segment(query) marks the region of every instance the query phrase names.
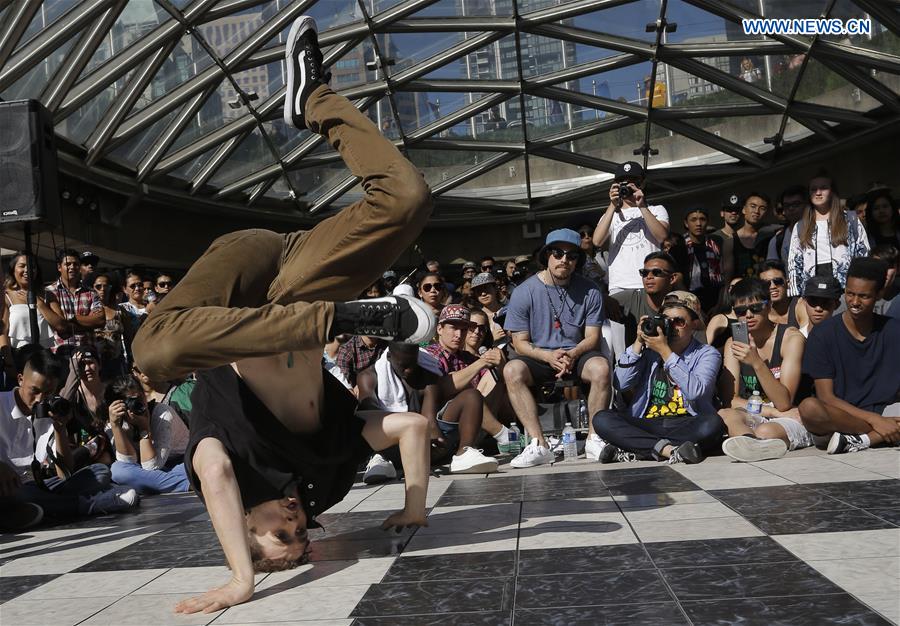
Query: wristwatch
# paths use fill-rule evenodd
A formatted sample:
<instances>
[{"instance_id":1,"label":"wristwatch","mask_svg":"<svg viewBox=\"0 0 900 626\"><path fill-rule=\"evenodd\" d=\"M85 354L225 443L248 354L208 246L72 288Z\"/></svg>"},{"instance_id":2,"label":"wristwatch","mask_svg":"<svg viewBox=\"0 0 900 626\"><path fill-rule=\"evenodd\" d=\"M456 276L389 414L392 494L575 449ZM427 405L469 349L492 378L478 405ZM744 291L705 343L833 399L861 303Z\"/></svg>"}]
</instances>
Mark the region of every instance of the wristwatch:
<instances>
[{"instance_id":1,"label":"wristwatch","mask_svg":"<svg viewBox=\"0 0 900 626\"><path fill-rule=\"evenodd\" d=\"M145 432L140 433L140 439L142 440L151 438L150 437L150 433L149 431L145 431Z\"/></svg>"}]
</instances>

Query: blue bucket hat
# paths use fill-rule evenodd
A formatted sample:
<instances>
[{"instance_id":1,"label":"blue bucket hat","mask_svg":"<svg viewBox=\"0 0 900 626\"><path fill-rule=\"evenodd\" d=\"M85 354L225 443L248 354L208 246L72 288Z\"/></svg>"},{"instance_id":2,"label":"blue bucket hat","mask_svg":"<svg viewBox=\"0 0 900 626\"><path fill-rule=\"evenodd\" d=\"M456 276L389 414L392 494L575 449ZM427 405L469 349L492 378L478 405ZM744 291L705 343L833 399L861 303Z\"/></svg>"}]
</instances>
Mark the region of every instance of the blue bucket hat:
<instances>
[{"instance_id":1,"label":"blue bucket hat","mask_svg":"<svg viewBox=\"0 0 900 626\"><path fill-rule=\"evenodd\" d=\"M548 262L548 249L555 244L564 243L568 243L574 246L576 250L581 254L578 262L579 266L583 261L584 254L580 247L581 239L579 233L571 229L564 228L552 231L547 235L544 246L540 251L538 256L542 266L546 267Z\"/></svg>"}]
</instances>

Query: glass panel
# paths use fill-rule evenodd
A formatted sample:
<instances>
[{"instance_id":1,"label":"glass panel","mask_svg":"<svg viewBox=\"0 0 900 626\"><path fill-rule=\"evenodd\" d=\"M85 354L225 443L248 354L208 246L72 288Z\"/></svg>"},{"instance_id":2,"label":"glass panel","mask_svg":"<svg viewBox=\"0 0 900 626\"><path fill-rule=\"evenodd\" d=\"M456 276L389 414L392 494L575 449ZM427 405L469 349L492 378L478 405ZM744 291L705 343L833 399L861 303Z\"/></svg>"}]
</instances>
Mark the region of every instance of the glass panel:
<instances>
[{"instance_id":1,"label":"glass panel","mask_svg":"<svg viewBox=\"0 0 900 626\"><path fill-rule=\"evenodd\" d=\"M162 65L135 104L132 111L138 111L180 86L188 82L193 77L198 75L213 64L213 60L194 37L187 35L182 37L178 44Z\"/></svg>"},{"instance_id":2,"label":"glass panel","mask_svg":"<svg viewBox=\"0 0 900 626\"><path fill-rule=\"evenodd\" d=\"M606 159L615 162L622 162L630 160L637 160L632 151L644 142L645 125L640 122L633 125L611 130L577 140L560 144L554 147L570 150L575 153L598 158Z\"/></svg>"},{"instance_id":3,"label":"glass panel","mask_svg":"<svg viewBox=\"0 0 900 626\"><path fill-rule=\"evenodd\" d=\"M380 48L395 64L387 69L392 76L411 66L452 47L468 38L467 33L457 32L451 33L391 33L378 35ZM373 56L367 56L367 60L373 60Z\"/></svg>"},{"instance_id":4,"label":"glass panel","mask_svg":"<svg viewBox=\"0 0 900 626\"><path fill-rule=\"evenodd\" d=\"M3 100L11 100L33 98L38 98L74 44L77 37L73 37L52 53L45 59L30 69L26 74L0 93Z\"/></svg>"},{"instance_id":5,"label":"glass panel","mask_svg":"<svg viewBox=\"0 0 900 626\"><path fill-rule=\"evenodd\" d=\"M690 4L684 0L670 0L667 4L666 18L668 22L678 24L675 32L665 34L665 42L671 44L683 43L688 44L694 44L707 42L714 43L752 39L762 39L762 36L752 36L744 34L740 23L731 21Z\"/></svg>"},{"instance_id":6,"label":"glass panel","mask_svg":"<svg viewBox=\"0 0 900 626\"><path fill-rule=\"evenodd\" d=\"M659 0L639 0L627 4L603 9L598 11L561 20L560 24L598 32L620 36L624 38L649 42L655 41L655 33L646 33L646 24L653 22L659 17ZM551 6L564 6L569 3L558 4L545 0L520 0L519 5L522 12L532 11ZM523 5L528 5L528 9L522 9Z\"/></svg>"},{"instance_id":7,"label":"glass panel","mask_svg":"<svg viewBox=\"0 0 900 626\"><path fill-rule=\"evenodd\" d=\"M492 169L487 172L444 194L448 197L475 198L492 198L506 200L512 200L521 199L527 197L525 161L522 156Z\"/></svg>"},{"instance_id":8,"label":"glass panel","mask_svg":"<svg viewBox=\"0 0 900 626\"><path fill-rule=\"evenodd\" d=\"M651 148L659 151L658 155L651 156L648 167L652 169L658 167L674 167L712 163L723 163L734 162L738 160L702 143L698 142L655 125L651 125Z\"/></svg>"},{"instance_id":9,"label":"glass panel","mask_svg":"<svg viewBox=\"0 0 900 626\"><path fill-rule=\"evenodd\" d=\"M657 83L663 85L663 92L657 87L657 92L663 95L653 104L673 107L686 106L742 104L754 104L755 101L728 90L720 85L696 76L677 67L666 64L659 64ZM722 71L728 71L728 67L724 67ZM671 85L669 89L664 88Z\"/></svg>"},{"instance_id":10,"label":"glass panel","mask_svg":"<svg viewBox=\"0 0 900 626\"><path fill-rule=\"evenodd\" d=\"M375 55L371 40L367 39L347 52L332 63L328 69L333 74L330 83L332 88L338 91L365 84L376 79L376 73L367 69L367 62L374 62ZM382 76L379 70L378 77Z\"/></svg>"},{"instance_id":11,"label":"glass panel","mask_svg":"<svg viewBox=\"0 0 900 626\"><path fill-rule=\"evenodd\" d=\"M291 183L297 191L298 199L311 204L317 199L345 179L350 173L342 161L297 170L288 171L288 176Z\"/></svg>"},{"instance_id":12,"label":"glass panel","mask_svg":"<svg viewBox=\"0 0 900 626\"><path fill-rule=\"evenodd\" d=\"M269 189L264 193L264 197L282 200L292 200L291 195L292 191L284 175L281 175Z\"/></svg>"},{"instance_id":13,"label":"glass panel","mask_svg":"<svg viewBox=\"0 0 900 626\"><path fill-rule=\"evenodd\" d=\"M45 28L53 23L61 16L75 6L79 5L81 0L44 0L41 6L32 19L19 41L18 49L27 44L31 39Z\"/></svg>"},{"instance_id":14,"label":"glass panel","mask_svg":"<svg viewBox=\"0 0 900 626\"><path fill-rule=\"evenodd\" d=\"M408 133L432 123L484 98L488 94L482 93L438 92L399 92L394 94L397 101L404 132ZM483 124L487 123L491 117L491 112L485 112L475 117ZM495 119L499 111L494 114ZM488 129L483 126L482 130Z\"/></svg>"},{"instance_id":15,"label":"glass panel","mask_svg":"<svg viewBox=\"0 0 900 626\"><path fill-rule=\"evenodd\" d=\"M200 34L220 58L224 58L259 29L265 21L264 12L275 13L276 0L272 1L231 14L205 23L198 24L196 28Z\"/></svg>"},{"instance_id":16,"label":"glass panel","mask_svg":"<svg viewBox=\"0 0 900 626\"><path fill-rule=\"evenodd\" d=\"M641 62L633 65L595 74L567 83L582 93L594 95L595 87L597 91L596 95L640 106L646 106L649 84L649 79L652 68L651 62ZM655 101L659 101L660 88L657 88Z\"/></svg>"},{"instance_id":17,"label":"glass panel","mask_svg":"<svg viewBox=\"0 0 900 626\"><path fill-rule=\"evenodd\" d=\"M214 174L210 182L213 187L222 187L266 166L274 161L270 149L264 140L260 130L257 126L236 148Z\"/></svg>"},{"instance_id":18,"label":"glass panel","mask_svg":"<svg viewBox=\"0 0 900 626\"><path fill-rule=\"evenodd\" d=\"M136 135L114 149L109 155L110 159L127 165L134 168L145 155L147 150L151 147L179 111L176 109Z\"/></svg>"},{"instance_id":19,"label":"glass panel","mask_svg":"<svg viewBox=\"0 0 900 626\"><path fill-rule=\"evenodd\" d=\"M548 74L585 63L596 61L620 54L619 52L597 47L578 44L557 39L523 33L521 37L522 63L523 75L527 78Z\"/></svg>"},{"instance_id":20,"label":"glass panel","mask_svg":"<svg viewBox=\"0 0 900 626\"><path fill-rule=\"evenodd\" d=\"M859 93L847 80L813 58L809 61L804 72L800 78L800 84L795 96L797 100L804 102L810 102L843 108L854 109L860 108L864 94ZM865 109L872 108L877 105L876 101L868 96Z\"/></svg>"},{"instance_id":21,"label":"glass panel","mask_svg":"<svg viewBox=\"0 0 900 626\"><path fill-rule=\"evenodd\" d=\"M466 16L492 16L511 17L513 13L513 3L509 0L439 0L424 9L412 15L412 17Z\"/></svg>"},{"instance_id":22,"label":"glass panel","mask_svg":"<svg viewBox=\"0 0 900 626\"><path fill-rule=\"evenodd\" d=\"M530 123L528 127L529 139L533 140L567 130L575 129L604 120L613 120L623 116L596 109L532 96L526 96L526 103L537 114L529 119ZM535 100L532 105L531 100Z\"/></svg>"},{"instance_id":23,"label":"glass panel","mask_svg":"<svg viewBox=\"0 0 900 626\"><path fill-rule=\"evenodd\" d=\"M217 147L214 147L201 154L201 155L185 163L176 169L169 172L170 175L186 181L192 180L200 171L217 149Z\"/></svg>"},{"instance_id":24,"label":"glass panel","mask_svg":"<svg viewBox=\"0 0 900 626\"><path fill-rule=\"evenodd\" d=\"M295 128L286 124L281 117L271 121L263 122L263 127L267 135L272 142L281 157L283 157L312 136L312 133L306 129L299 131Z\"/></svg>"},{"instance_id":25,"label":"glass panel","mask_svg":"<svg viewBox=\"0 0 900 626\"><path fill-rule=\"evenodd\" d=\"M610 178L610 174L581 166L531 155L528 160L530 176L532 197L540 197L561 194L588 185L601 182Z\"/></svg>"},{"instance_id":26,"label":"glass panel","mask_svg":"<svg viewBox=\"0 0 900 626\"><path fill-rule=\"evenodd\" d=\"M110 107L125 88L134 72L134 69L123 77L114 82L55 126L56 132L77 144L83 144L95 130Z\"/></svg>"},{"instance_id":27,"label":"glass panel","mask_svg":"<svg viewBox=\"0 0 900 626\"><path fill-rule=\"evenodd\" d=\"M446 150L414 150L409 150L409 158L423 173L428 184L433 186L446 181L461 173L466 171L496 156L501 153L474 151Z\"/></svg>"},{"instance_id":28,"label":"glass panel","mask_svg":"<svg viewBox=\"0 0 900 626\"><path fill-rule=\"evenodd\" d=\"M763 139L774 135L779 131L782 115L754 115L752 116L706 118L683 120L688 124L697 127L752 150L762 153L772 149L772 145L764 143Z\"/></svg>"},{"instance_id":29,"label":"glass panel","mask_svg":"<svg viewBox=\"0 0 900 626\"><path fill-rule=\"evenodd\" d=\"M226 97L226 92L231 86L229 82L223 80L216 92L212 93L202 105L198 112L193 116L166 154L168 155L176 152L193 141L212 132L225 125L226 120L231 120L234 116L226 117L226 110L232 112L227 104L228 100L233 98Z\"/></svg>"},{"instance_id":30,"label":"glass panel","mask_svg":"<svg viewBox=\"0 0 900 626\"><path fill-rule=\"evenodd\" d=\"M82 72L81 77L85 77L108 60L126 49L171 18L151 0L130 0L120 14L107 35L103 40Z\"/></svg>"}]
</instances>

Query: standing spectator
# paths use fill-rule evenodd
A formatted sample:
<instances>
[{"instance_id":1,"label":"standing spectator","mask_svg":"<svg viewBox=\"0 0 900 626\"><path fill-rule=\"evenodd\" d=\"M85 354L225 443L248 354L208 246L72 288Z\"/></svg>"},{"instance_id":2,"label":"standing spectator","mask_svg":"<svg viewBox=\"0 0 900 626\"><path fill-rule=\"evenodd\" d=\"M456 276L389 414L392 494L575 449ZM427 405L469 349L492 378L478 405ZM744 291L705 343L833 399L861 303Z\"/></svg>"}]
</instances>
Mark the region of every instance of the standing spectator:
<instances>
[{"instance_id":1,"label":"standing spectator","mask_svg":"<svg viewBox=\"0 0 900 626\"><path fill-rule=\"evenodd\" d=\"M768 197L758 192L750 192L743 202L742 213L744 223L737 231L732 240L734 251L734 277L756 277L756 266L765 260L768 252L768 245L771 234L766 234L762 229L764 219L770 203Z\"/></svg>"},{"instance_id":2,"label":"standing spectator","mask_svg":"<svg viewBox=\"0 0 900 626\"><path fill-rule=\"evenodd\" d=\"M788 264L789 295L800 295L800 289L811 276L835 276L843 288L846 284L847 272L852 259L866 256L871 248L865 230L856 215L842 209L839 195L830 176L823 171L809 182L810 205L792 232Z\"/></svg>"},{"instance_id":3,"label":"standing spectator","mask_svg":"<svg viewBox=\"0 0 900 626\"><path fill-rule=\"evenodd\" d=\"M803 371L815 381L815 397L804 399L799 408L800 416L806 428L821 441L828 440L827 452L831 454L860 451L873 445L900 443L900 422L896 402L900 386L900 320L886 317L874 313L875 302L884 284L885 264L877 259L857 258L851 261L847 270L845 296L847 311L817 325L809 335L803 362Z\"/></svg>"},{"instance_id":4,"label":"standing spectator","mask_svg":"<svg viewBox=\"0 0 900 626\"><path fill-rule=\"evenodd\" d=\"M478 271L478 266L473 262L469 261L464 263L462 267L461 277L461 282L470 281L475 276Z\"/></svg>"},{"instance_id":5,"label":"standing spectator","mask_svg":"<svg viewBox=\"0 0 900 626\"><path fill-rule=\"evenodd\" d=\"M723 199L722 207L720 213L723 220L723 226L714 233L722 238L723 242L733 238L741 224L742 218L742 204L738 195L733 193Z\"/></svg>"},{"instance_id":6,"label":"standing spectator","mask_svg":"<svg viewBox=\"0 0 900 626\"><path fill-rule=\"evenodd\" d=\"M481 258L479 265L479 272L484 272L493 273L496 261L493 256L485 256Z\"/></svg>"},{"instance_id":7,"label":"standing spectator","mask_svg":"<svg viewBox=\"0 0 900 626\"><path fill-rule=\"evenodd\" d=\"M472 280L472 296L490 321L490 334L495 342L505 338L505 332L500 324L494 322L494 315L498 312L501 307L497 286L497 282L494 276L488 273L480 273Z\"/></svg>"},{"instance_id":8,"label":"standing spectator","mask_svg":"<svg viewBox=\"0 0 900 626\"><path fill-rule=\"evenodd\" d=\"M685 231L684 244L688 266L685 270L685 281L689 290L697 296L704 311L709 311L715 304L724 281L724 275L731 275L733 258L723 258L722 248L724 243L720 237L707 234L708 214L706 210L698 207L688 210L684 220Z\"/></svg>"},{"instance_id":9,"label":"standing spectator","mask_svg":"<svg viewBox=\"0 0 900 626\"><path fill-rule=\"evenodd\" d=\"M383 273L381 280L386 293L391 294L398 283L398 277L397 273L393 270L388 270Z\"/></svg>"},{"instance_id":10,"label":"standing spectator","mask_svg":"<svg viewBox=\"0 0 900 626\"><path fill-rule=\"evenodd\" d=\"M668 213L662 205L648 206L642 188L644 181L643 167L635 162L627 162L617 166L614 183L610 187L609 194L610 202L605 212L598 222L593 234L593 245L602 246L609 238L609 293L613 294L626 289L640 289L642 284L634 269L639 266L646 255L660 249L660 245L669 233Z\"/></svg>"},{"instance_id":11,"label":"standing spectator","mask_svg":"<svg viewBox=\"0 0 900 626\"><path fill-rule=\"evenodd\" d=\"M813 328L832 316L836 308L840 305L840 301L843 290L837 280L833 276L811 277L805 285L802 301L807 321L799 330L807 339Z\"/></svg>"},{"instance_id":12,"label":"standing spectator","mask_svg":"<svg viewBox=\"0 0 900 626\"><path fill-rule=\"evenodd\" d=\"M145 278L142 280L144 289L142 301L147 313L151 312L157 300L157 295L155 291L155 281L151 279Z\"/></svg>"},{"instance_id":13,"label":"standing spectator","mask_svg":"<svg viewBox=\"0 0 900 626\"><path fill-rule=\"evenodd\" d=\"M57 253L57 267L59 274L58 280L47 288L47 292L53 295L48 299L51 309L66 322L66 327L62 332L54 330L55 353L64 357L70 357L78 347L92 347L94 340L94 330L104 325L105 321L101 304L94 289L85 289L81 284L80 261L77 251L64 248Z\"/></svg>"},{"instance_id":14,"label":"standing spectator","mask_svg":"<svg viewBox=\"0 0 900 626\"><path fill-rule=\"evenodd\" d=\"M717 378L722 359L717 350L694 339L691 321L698 315L688 304L670 300L661 311L667 320L664 324L656 323L655 334L648 335L641 329L637 338L621 357L615 369L615 387L623 391L633 390L633 399L627 412L604 410L593 415L593 427L604 441L599 456L602 463L643 459L667 460L671 463L698 463L721 443L724 427L714 405Z\"/></svg>"},{"instance_id":15,"label":"standing spectator","mask_svg":"<svg viewBox=\"0 0 900 626\"><path fill-rule=\"evenodd\" d=\"M884 245L890 245L900 249L900 204L893 199L888 189L879 189L868 193L867 198L867 217L866 228L871 246Z\"/></svg>"},{"instance_id":16,"label":"standing spectator","mask_svg":"<svg viewBox=\"0 0 900 626\"><path fill-rule=\"evenodd\" d=\"M101 378L105 381L110 380L127 372L127 363L125 355L124 322L125 313L116 303L116 290L108 274L98 273L93 276L92 287L97 294L103 309L105 324L101 327L95 330L95 343L102 365Z\"/></svg>"},{"instance_id":17,"label":"standing spectator","mask_svg":"<svg viewBox=\"0 0 900 626\"><path fill-rule=\"evenodd\" d=\"M593 235L594 229L590 224L585 224L579 227L579 233L581 240L581 247L585 254L585 261L581 271L582 275L596 283L599 288L605 293L608 292L606 264L605 260L597 247L593 242Z\"/></svg>"},{"instance_id":18,"label":"standing spectator","mask_svg":"<svg viewBox=\"0 0 900 626\"><path fill-rule=\"evenodd\" d=\"M506 261L505 266L504 265L507 278L509 281L513 281L516 270L516 263L515 259L511 259Z\"/></svg>"},{"instance_id":19,"label":"standing spectator","mask_svg":"<svg viewBox=\"0 0 900 626\"><path fill-rule=\"evenodd\" d=\"M157 276L155 283L155 290L157 297L156 303L159 303L170 291L175 285L173 277L170 274L162 273Z\"/></svg>"},{"instance_id":20,"label":"standing spectator","mask_svg":"<svg viewBox=\"0 0 900 626\"><path fill-rule=\"evenodd\" d=\"M887 270L884 288L879 299L876 303L875 312L884 315L888 315L888 312L893 302L900 298L900 278L897 277L900 272L900 252L894 245L880 245L874 247L868 257L883 260L887 265Z\"/></svg>"},{"instance_id":21,"label":"standing spectator","mask_svg":"<svg viewBox=\"0 0 900 626\"><path fill-rule=\"evenodd\" d=\"M622 322L625 327L625 344L633 343L637 337L637 328L639 321L642 317L656 314L661 310L665 297L675 289L675 277L676 261L669 255L662 252L654 252L647 255L643 261L643 267L636 272L640 277L643 285L642 289L631 289L617 293L613 297L620 305L623 311Z\"/></svg>"},{"instance_id":22,"label":"standing spectator","mask_svg":"<svg viewBox=\"0 0 900 626\"><path fill-rule=\"evenodd\" d=\"M784 226L777 231L770 241L766 260L779 260L787 265L789 254L791 236L795 226L809 206L809 195L807 189L801 185L795 185L783 190L779 198L779 203Z\"/></svg>"},{"instance_id":23,"label":"standing spectator","mask_svg":"<svg viewBox=\"0 0 900 626\"><path fill-rule=\"evenodd\" d=\"M99 256L90 251L83 251L80 255L81 266L80 268L81 282L83 287L87 289L91 288L89 277L92 274L96 271L100 261Z\"/></svg>"},{"instance_id":24,"label":"standing spectator","mask_svg":"<svg viewBox=\"0 0 900 626\"><path fill-rule=\"evenodd\" d=\"M27 258L24 253L18 252L11 258L7 267L7 275L5 281L5 308L3 314L3 324L10 342L10 347L15 349L32 342L27 295L31 283L28 273ZM54 332L66 332L67 325L64 319L49 306L45 293L40 292L40 287L36 287L39 291L35 296L39 333L38 342L42 347L49 348L54 346ZM40 285L41 281L36 260L32 260L36 275L35 285ZM12 365L12 358L6 361L6 365ZM15 380L15 372L13 368L12 377Z\"/></svg>"},{"instance_id":25,"label":"standing spectator","mask_svg":"<svg viewBox=\"0 0 900 626\"><path fill-rule=\"evenodd\" d=\"M505 329L512 333L515 354L502 370L512 408L532 441L511 463L512 467L523 468L552 462L554 458L542 434L532 387L567 376L591 384L587 404L590 415L608 407L610 398L610 367L607 355L603 354L601 329L604 320L601 295L594 283L575 272L583 256L579 234L566 228L550 232L538 256L545 269L522 283L513 293L506 317ZM585 453L595 458L599 444L592 427Z\"/></svg>"},{"instance_id":26,"label":"standing spectator","mask_svg":"<svg viewBox=\"0 0 900 626\"><path fill-rule=\"evenodd\" d=\"M144 300L145 286L142 278L135 270L128 270L125 276L125 293L127 298L126 302L120 304L118 308L122 313L123 333L125 352L128 363L133 362L131 347L134 337L147 316L148 312Z\"/></svg>"}]
</instances>

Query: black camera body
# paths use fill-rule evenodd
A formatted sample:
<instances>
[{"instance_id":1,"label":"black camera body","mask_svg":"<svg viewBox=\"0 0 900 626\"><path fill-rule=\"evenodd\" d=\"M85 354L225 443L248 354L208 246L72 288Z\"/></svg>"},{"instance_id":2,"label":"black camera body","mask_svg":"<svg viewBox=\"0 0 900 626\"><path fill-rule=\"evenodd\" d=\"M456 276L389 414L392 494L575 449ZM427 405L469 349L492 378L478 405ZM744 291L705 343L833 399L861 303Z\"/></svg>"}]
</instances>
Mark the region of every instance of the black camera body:
<instances>
[{"instance_id":1,"label":"black camera body","mask_svg":"<svg viewBox=\"0 0 900 626\"><path fill-rule=\"evenodd\" d=\"M58 417L67 415L71 410L71 405L70 401L58 395L54 395L44 399L33 406L32 412L34 419L44 419L48 418L52 419L54 415Z\"/></svg>"},{"instance_id":2,"label":"black camera body","mask_svg":"<svg viewBox=\"0 0 900 626\"><path fill-rule=\"evenodd\" d=\"M133 414L138 415L144 413L147 407L145 403L142 399L135 397L129 397L124 400L125 405L127 410Z\"/></svg>"},{"instance_id":3,"label":"black camera body","mask_svg":"<svg viewBox=\"0 0 900 626\"><path fill-rule=\"evenodd\" d=\"M643 333L648 336L658 336L661 330L663 336L670 338L674 335L675 328L670 318L664 315L659 314L655 314L648 317L641 322L640 328Z\"/></svg>"},{"instance_id":4,"label":"black camera body","mask_svg":"<svg viewBox=\"0 0 900 626\"><path fill-rule=\"evenodd\" d=\"M634 191L628 182L619 182L617 185L620 199L633 198Z\"/></svg>"}]
</instances>

